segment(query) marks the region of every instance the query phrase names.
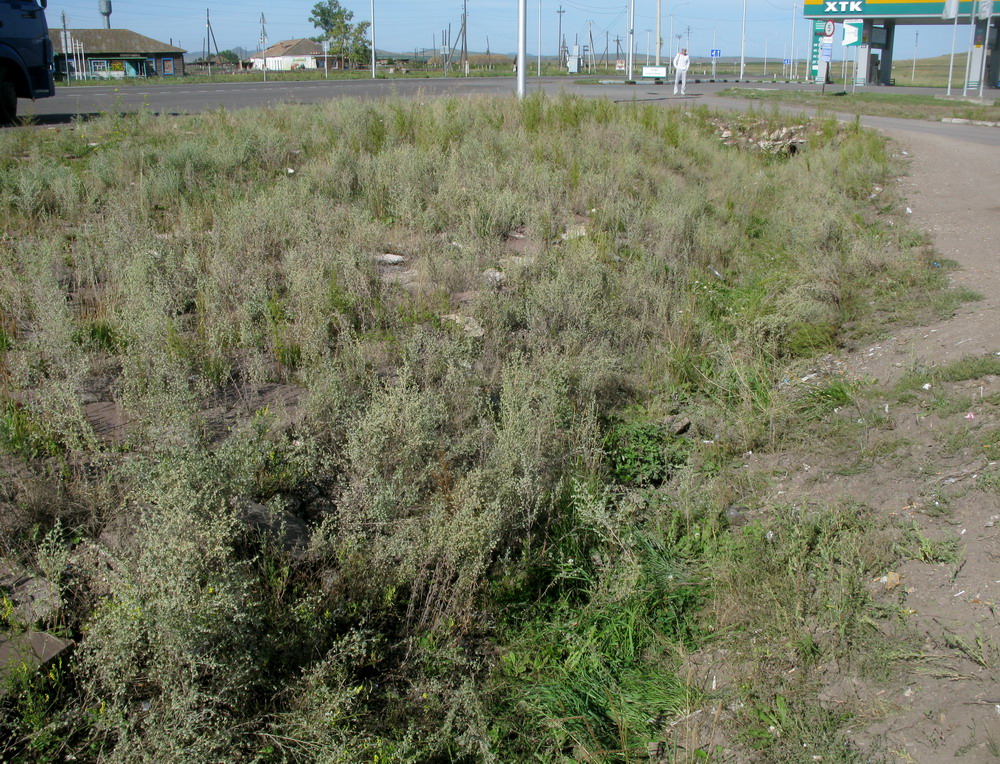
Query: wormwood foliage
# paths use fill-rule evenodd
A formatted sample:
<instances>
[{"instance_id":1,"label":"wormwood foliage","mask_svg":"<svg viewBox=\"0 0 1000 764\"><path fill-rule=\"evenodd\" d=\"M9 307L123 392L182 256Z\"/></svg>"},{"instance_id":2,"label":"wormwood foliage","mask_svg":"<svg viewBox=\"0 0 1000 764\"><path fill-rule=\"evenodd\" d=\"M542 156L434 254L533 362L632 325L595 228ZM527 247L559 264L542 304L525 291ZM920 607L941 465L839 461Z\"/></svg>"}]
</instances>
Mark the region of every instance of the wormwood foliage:
<instances>
[{"instance_id":1,"label":"wormwood foliage","mask_svg":"<svg viewBox=\"0 0 1000 764\"><path fill-rule=\"evenodd\" d=\"M18 679L21 701L2 703L0 756L24 760L176 761L355 762L632 761L651 742L671 743L668 725L706 700L678 673L683 655L761 617L763 603L829 619L823 602L852 618L867 604L856 582L883 558L875 553L823 559L823 571L852 582L843 601L815 583L801 549L838 548L861 537L858 523L811 520L774 559L765 528L725 530L733 456L781 442L792 423L820 416L838 396L804 407L777 387L788 363L828 349L886 305L915 305L944 278L867 206L871 187L892 169L881 138L830 122L816 126L808 149L791 159L722 147L707 111L684 114L644 106L536 96L520 104L508 99L384 100L169 118L142 113L108 116L57 130L0 132L0 468L4 557L40 571L38 541L60 528L62 607L33 627L58 629L78 647L45 682ZM741 614L731 597L761 568L777 581L785 568L796 570L791 596L773 590ZM825 641L821 649L850 650L859 641L853 630ZM781 617L775 640L802 633ZM378 263L385 252L405 256L401 266Z\"/></svg>"}]
</instances>

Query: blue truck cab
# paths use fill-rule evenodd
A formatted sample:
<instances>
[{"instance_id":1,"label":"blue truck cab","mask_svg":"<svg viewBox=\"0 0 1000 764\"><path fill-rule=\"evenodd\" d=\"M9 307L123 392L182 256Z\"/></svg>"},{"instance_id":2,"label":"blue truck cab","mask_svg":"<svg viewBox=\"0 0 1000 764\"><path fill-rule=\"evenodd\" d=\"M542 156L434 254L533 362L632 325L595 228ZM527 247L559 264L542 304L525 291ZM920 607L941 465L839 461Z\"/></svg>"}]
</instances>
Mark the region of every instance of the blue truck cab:
<instances>
[{"instance_id":1,"label":"blue truck cab","mask_svg":"<svg viewBox=\"0 0 1000 764\"><path fill-rule=\"evenodd\" d=\"M48 29L44 11L48 0L0 0L0 124L10 124L16 120L18 98L28 98L33 99L53 96L55 92L53 76L53 47L48 35Z\"/></svg>"}]
</instances>

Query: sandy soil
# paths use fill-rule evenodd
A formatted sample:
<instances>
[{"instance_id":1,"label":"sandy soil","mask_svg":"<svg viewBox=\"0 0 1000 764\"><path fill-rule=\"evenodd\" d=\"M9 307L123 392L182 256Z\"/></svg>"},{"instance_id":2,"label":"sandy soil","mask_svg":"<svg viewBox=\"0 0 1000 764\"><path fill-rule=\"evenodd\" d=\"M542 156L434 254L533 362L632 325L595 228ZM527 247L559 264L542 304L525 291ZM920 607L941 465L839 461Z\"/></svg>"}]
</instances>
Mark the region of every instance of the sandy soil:
<instances>
[{"instance_id":1,"label":"sandy soil","mask_svg":"<svg viewBox=\"0 0 1000 764\"><path fill-rule=\"evenodd\" d=\"M844 676L829 686L825 700L856 700L880 718L856 737L861 746L884 745L891 761L928 763L1000 761L1000 628L997 606L1000 597L1000 505L996 491L980 486L979 477L997 469L992 455L982 450L982 435L999 427L996 407L988 403L989 395L1000 392L1000 378L990 377L953 385L950 393L969 396L968 412L935 413L920 405L889 408L894 438L907 444L863 474L845 476L820 456L806 469L800 455L788 455L788 470L773 490L784 502L851 497L918 524L929 538L960 538L965 552L957 565L908 562L896 570L902 583L894 593L879 592L879 596L902 603L923 645L893 685L877 687ZM854 352L844 360L854 374L871 376L886 388L917 364L935 366L964 357L1000 353L1000 199L997 194L1000 171L1000 149L957 138L950 139L910 130L886 130L910 164L909 175L899 180L915 226L931 235L939 255L959 262L953 282L982 294L982 301L966 303L952 318L927 326L908 328Z\"/></svg>"},{"instance_id":2,"label":"sandy soil","mask_svg":"<svg viewBox=\"0 0 1000 764\"><path fill-rule=\"evenodd\" d=\"M941 431L961 433L960 427L996 429L994 408L973 403L1000 389L996 377L967 383L972 421L961 413L943 417L922 417L916 412L902 412L894 417L911 446L911 455L865 478L867 497L881 497L885 511L920 513L919 522L931 536L960 536L964 546L964 561L956 567L909 562L900 569L908 609L914 610L912 625L925 639L924 659L917 662L897 686L880 688L896 709L870 730L886 737L892 755L900 762L1000 761L1000 701L997 602L1000 598L1000 544L998 536L1000 510L995 492L978 490L977 476L991 467L991 456L967 447L943 459L940 453ZM931 235L938 253L961 264L953 282L982 294L983 300L965 305L954 317L930 326L910 328L854 355L848 362L886 383L892 383L916 361L935 366L968 355L980 356L1000 352L1000 199L996 195L1000 173L1000 150L962 139L945 139L913 130L888 131L910 158L910 174L901 181L916 226ZM920 450L929 451L925 475L917 471ZM949 504L945 513L930 511L943 496Z\"/></svg>"},{"instance_id":3,"label":"sandy soil","mask_svg":"<svg viewBox=\"0 0 1000 764\"><path fill-rule=\"evenodd\" d=\"M909 201L914 224L932 236L937 250L944 257L957 261L962 267L954 276L954 283L984 295L981 302L968 304L954 318L932 326L911 328L898 334L880 346L861 366L883 381L890 381L915 360L938 364L968 355L981 355L1000 350L1000 212L1000 150L968 141L949 139L914 131L896 129L886 132L900 144L910 162L910 175L902 179L902 191Z\"/></svg>"}]
</instances>

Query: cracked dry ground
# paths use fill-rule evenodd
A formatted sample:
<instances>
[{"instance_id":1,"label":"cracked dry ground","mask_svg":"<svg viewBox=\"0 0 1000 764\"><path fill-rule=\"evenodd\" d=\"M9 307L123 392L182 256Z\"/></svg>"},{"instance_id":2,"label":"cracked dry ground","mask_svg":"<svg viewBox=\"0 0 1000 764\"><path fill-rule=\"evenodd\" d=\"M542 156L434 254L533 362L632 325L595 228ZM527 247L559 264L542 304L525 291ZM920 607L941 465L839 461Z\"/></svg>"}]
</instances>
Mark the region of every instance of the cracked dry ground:
<instances>
[{"instance_id":1,"label":"cracked dry ground","mask_svg":"<svg viewBox=\"0 0 1000 764\"><path fill-rule=\"evenodd\" d=\"M849 703L870 713L868 726L860 718L855 738L863 750L878 750L894 762L1000 761L1000 460L1000 375L1000 325L999 216L993 191L1000 176L1000 150L961 139L947 139L896 129L890 135L909 164L909 173L898 181L916 227L930 235L936 253L959 263L951 281L983 295L979 301L965 303L954 316L929 326L911 327L851 350L840 360L849 376L872 382L859 405L845 407L836 415L877 422L845 448L783 454L767 463L771 489L762 506L861 502L897 519L902 528L914 528L921 559L905 562L869 584L876 600L898 606L907 624L908 638L899 645L902 660L891 681L877 684L830 666L820 699L829 704ZM955 363L971 357L980 361L960 370Z\"/></svg>"}]
</instances>

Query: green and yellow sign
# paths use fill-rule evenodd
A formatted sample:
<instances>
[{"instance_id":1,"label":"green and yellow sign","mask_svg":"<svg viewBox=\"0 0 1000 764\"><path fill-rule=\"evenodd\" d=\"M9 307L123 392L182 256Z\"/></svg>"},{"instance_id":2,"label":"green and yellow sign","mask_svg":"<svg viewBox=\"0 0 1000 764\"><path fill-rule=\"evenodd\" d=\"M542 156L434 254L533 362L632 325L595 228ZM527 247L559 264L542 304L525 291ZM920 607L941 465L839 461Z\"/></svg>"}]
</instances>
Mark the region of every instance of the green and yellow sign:
<instances>
[{"instance_id":1,"label":"green and yellow sign","mask_svg":"<svg viewBox=\"0 0 1000 764\"><path fill-rule=\"evenodd\" d=\"M946 5L945 0L804 0L804 15L808 18L866 18L921 17L941 19ZM978 0L962 0L959 4L959 15L968 15L975 5L978 11ZM993 0L993 14L1000 14L1000 0Z\"/></svg>"}]
</instances>

